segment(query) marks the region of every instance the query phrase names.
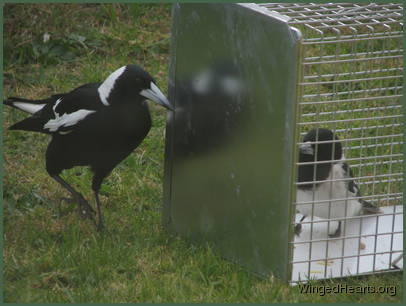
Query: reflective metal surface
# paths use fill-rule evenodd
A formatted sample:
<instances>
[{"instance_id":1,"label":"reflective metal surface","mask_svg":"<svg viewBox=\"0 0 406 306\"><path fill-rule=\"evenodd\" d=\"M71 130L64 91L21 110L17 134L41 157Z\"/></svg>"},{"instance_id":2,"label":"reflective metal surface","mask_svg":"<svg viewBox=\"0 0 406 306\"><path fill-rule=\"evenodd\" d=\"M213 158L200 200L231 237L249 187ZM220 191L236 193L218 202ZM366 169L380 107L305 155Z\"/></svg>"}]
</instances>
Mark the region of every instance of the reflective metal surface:
<instances>
[{"instance_id":1,"label":"reflective metal surface","mask_svg":"<svg viewBox=\"0 0 406 306\"><path fill-rule=\"evenodd\" d=\"M297 72L300 35L295 29L288 26L287 19L266 10L259 10L258 6L231 4L175 4L173 10L172 53L169 88L169 98L176 108L167 121L165 163L164 203L163 222L168 229L193 241L206 241L212 243L222 255L247 267L255 273L266 274L270 273L288 280L289 242L289 227L292 211L292 185L294 170Z\"/></svg>"}]
</instances>

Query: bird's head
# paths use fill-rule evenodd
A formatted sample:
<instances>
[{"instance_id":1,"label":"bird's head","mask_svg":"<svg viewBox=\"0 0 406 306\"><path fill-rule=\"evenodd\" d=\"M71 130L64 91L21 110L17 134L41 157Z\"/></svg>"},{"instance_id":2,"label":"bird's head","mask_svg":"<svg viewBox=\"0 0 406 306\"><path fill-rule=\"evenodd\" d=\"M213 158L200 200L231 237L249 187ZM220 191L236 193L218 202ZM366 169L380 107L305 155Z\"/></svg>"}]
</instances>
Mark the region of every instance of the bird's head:
<instances>
[{"instance_id":1,"label":"bird's head","mask_svg":"<svg viewBox=\"0 0 406 306\"><path fill-rule=\"evenodd\" d=\"M303 140L303 144L300 145L300 157L301 161L320 161L337 160L341 159L342 155L342 146L340 142L338 142L339 138L331 130L322 128L318 128L310 130L304 137Z\"/></svg>"},{"instance_id":2,"label":"bird's head","mask_svg":"<svg viewBox=\"0 0 406 306\"><path fill-rule=\"evenodd\" d=\"M117 103L131 103L135 101L143 102L145 98L149 99L164 107L169 110L174 110L167 98L158 87L155 80L151 76L150 74L140 67L136 65L127 65L118 69L108 76L106 80L99 86L98 90L102 103L106 105Z\"/></svg>"}]
</instances>

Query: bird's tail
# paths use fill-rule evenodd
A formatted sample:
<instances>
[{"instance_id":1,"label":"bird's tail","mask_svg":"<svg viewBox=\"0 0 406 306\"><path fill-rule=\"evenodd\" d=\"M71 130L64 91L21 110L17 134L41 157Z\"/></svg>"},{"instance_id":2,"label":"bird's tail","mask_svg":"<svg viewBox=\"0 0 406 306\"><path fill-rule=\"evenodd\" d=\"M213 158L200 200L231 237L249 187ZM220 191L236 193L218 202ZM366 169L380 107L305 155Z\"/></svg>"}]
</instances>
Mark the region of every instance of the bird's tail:
<instances>
[{"instance_id":1,"label":"bird's tail","mask_svg":"<svg viewBox=\"0 0 406 306\"><path fill-rule=\"evenodd\" d=\"M43 125L45 124L44 120L42 118L34 117L29 117L25 119L16 123L9 127L9 130L20 130L38 132L49 134L49 132L48 131L43 129Z\"/></svg>"},{"instance_id":2,"label":"bird's tail","mask_svg":"<svg viewBox=\"0 0 406 306\"><path fill-rule=\"evenodd\" d=\"M32 100L23 98L11 97L3 102L4 104L15 108L31 114L34 114L41 110L48 102L49 104L49 99L41 100ZM43 119L39 116L34 115L23 120L16 123L9 127L10 130L21 130L39 132L46 133L42 128L45 123Z\"/></svg>"},{"instance_id":3,"label":"bird's tail","mask_svg":"<svg viewBox=\"0 0 406 306\"><path fill-rule=\"evenodd\" d=\"M47 100L31 100L23 98L11 97L4 101L4 104L10 106L28 113L33 114L40 110L47 104Z\"/></svg>"},{"instance_id":4,"label":"bird's tail","mask_svg":"<svg viewBox=\"0 0 406 306\"><path fill-rule=\"evenodd\" d=\"M362 213L365 215L379 214L383 213L381 209L380 208L375 206L369 202L366 201L362 199L360 199L360 201L362 204Z\"/></svg>"}]
</instances>

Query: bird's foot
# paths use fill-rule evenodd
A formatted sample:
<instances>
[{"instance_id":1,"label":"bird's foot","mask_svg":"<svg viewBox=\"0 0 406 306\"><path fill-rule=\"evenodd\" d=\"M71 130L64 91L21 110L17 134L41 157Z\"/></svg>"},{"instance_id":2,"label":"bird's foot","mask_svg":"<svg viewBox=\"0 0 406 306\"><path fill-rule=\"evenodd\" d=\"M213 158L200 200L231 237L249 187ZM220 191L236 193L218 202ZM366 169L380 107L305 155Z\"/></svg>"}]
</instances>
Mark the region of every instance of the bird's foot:
<instances>
[{"instance_id":1,"label":"bird's foot","mask_svg":"<svg viewBox=\"0 0 406 306\"><path fill-rule=\"evenodd\" d=\"M104 222L100 221L102 222L100 222L96 225L98 233L99 232L104 232L105 229Z\"/></svg>"},{"instance_id":2,"label":"bird's foot","mask_svg":"<svg viewBox=\"0 0 406 306\"><path fill-rule=\"evenodd\" d=\"M297 235L299 237L302 231L302 223L307 216L305 215L303 215L300 220L299 223L296 224L294 230L295 235Z\"/></svg>"},{"instance_id":3,"label":"bird's foot","mask_svg":"<svg viewBox=\"0 0 406 306\"><path fill-rule=\"evenodd\" d=\"M61 197L60 200L71 204L71 203L75 203L76 201L77 200L71 197L70 198L66 197Z\"/></svg>"},{"instance_id":4,"label":"bird's foot","mask_svg":"<svg viewBox=\"0 0 406 306\"><path fill-rule=\"evenodd\" d=\"M341 231L339 230L335 230L337 231L332 234L328 234L329 238L336 238L340 237L341 233Z\"/></svg>"},{"instance_id":5,"label":"bird's foot","mask_svg":"<svg viewBox=\"0 0 406 306\"><path fill-rule=\"evenodd\" d=\"M91 207L89 203L82 197L79 197L78 200L78 209L79 215L83 218L89 218L94 220L94 217L96 214L95 210Z\"/></svg>"},{"instance_id":6,"label":"bird's foot","mask_svg":"<svg viewBox=\"0 0 406 306\"><path fill-rule=\"evenodd\" d=\"M341 233L341 221L340 221L336 230L334 233L327 235L331 238L336 238L340 237Z\"/></svg>"},{"instance_id":7,"label":"bird's foot","mask_svg":"<svg viewBox=\"0 0 406 306\"><path fill-rule=\"evenodd\" d=\"M103 232L105 229L104 223L104 219L102 215L100 210L99 209L98 217L98 221L97 225L95 221L95 224L98 232Z\"/></svg>"},{"instance_id":8,"label":"bird's foot","mask_svg":"<svg viewBox=\"0 0 406 306\"><path fill-rule=\"evenodd\" d=\"M294 231L295 235L299 237L301 232L302 232L302 225L301 223L297 223L294 228Z\"/></svg>"},{"instance_id":9,"label":"bird's foot","mask_svg":"<svg viewBox=\"0 0 406 306\"><path fill-rule=\"evenodd\" d=\"M78 213L80 217L93 219L96 214L95 210L89 204L83 197L79 196L77 197L69 197L71 198L66 197L62 197L61 200L68 203L72 204L77 203ZM59 216L62 216L62 213L60 211L60 207L59 209Z\"/></svg>"},{"instance_id":10,"label":"bird's foot","mask_svg":"<svg viewBox=\"0 0 406 306\"><path fill-rule=\"evenodd\" d=\"M70 209L66 209L62 210L62 206L61 202L65 202L71 204L78 202L73 198L63 197L62 197L58 199L60 200L60 201L57 206L57 214L58 218L60 218L71 213L72 210Z\"/></svg>"}]
</instances>

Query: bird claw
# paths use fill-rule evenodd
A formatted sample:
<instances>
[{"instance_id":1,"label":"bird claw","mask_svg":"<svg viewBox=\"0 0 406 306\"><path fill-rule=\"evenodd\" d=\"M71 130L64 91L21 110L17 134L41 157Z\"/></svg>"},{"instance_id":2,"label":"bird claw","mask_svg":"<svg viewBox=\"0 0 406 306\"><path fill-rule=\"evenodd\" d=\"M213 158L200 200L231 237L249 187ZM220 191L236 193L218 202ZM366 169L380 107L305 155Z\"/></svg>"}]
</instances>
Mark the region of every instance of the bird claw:
<instances>
[{"instance_id":1,"label":"bird claw","mask_svg":"<svg viewBox=\"0 0 406 306\"><path fill-rule=\"evenodd\" d=\"M342 232L338 229L332 234L328 234L329 238L336 238L340 237L341 233Z\"/></svg>"},{"instance_id":2,"label":"bird claw","mask_svg":"<svg viewBox=\"0 0 406 306\"><path fill-rule=\"evenodd\" d=\"M337 238L341 236L341 223L339 223L339 225L335 232L333 234L329 234L327 235L331 238Z\"/></svg>"},{"instance_id":3,"label":"bird claw","mask_svg":"<svg viewBox=\"0 0 406 306\"><path fill-rule=\"evenodd\" d=\"M103 232L105 228L105 227L103 222L99 222L96 226L97 227L97 231L99 232Z\"/></svg>"},{"instance_id":4,"label":"bird claw","mask_svg":"<svg viewBox=\"0 0 406 306\"><path fill-rule=\"evenodd\" d=\"M70 198L66 197L61 197L60 200L64 202L71 203L69 204L73 203L77 202L75 201L77 200L71 197Z\"/></svg>"},{"instance_id":5,"label":"bird claw","mask_svg":"<svg viewBox=\"0 0 406 306\"><path fill-rule=\"evenodd\" d=\"M62 197L61 200L71 204L74 203L78 203L78 211L79 215L83 218L89 218L93 219L96 213L94 209L88 203L83 197L79 197L75 198L73 197L69 198L65 197Z\"/></svg>"},{"instance_id":6,"label":"bird claw","mask_svg":"<svg viewBox=\"0 0 406 306\"><path fill-rule=\"evenodd\" d=\"M299 237L301 232L302 232L302 225L301 223L297 223L294 228L294 231L295 235Z\"/></svg>"},{"instance_id":7,"label":"bird claw","mask_svg":"<svg viewBox=\"0 0 406 306\"><path fill-rule=\"evenodd\" d=\"M96 214L95 210L90 206L86 200L80 198L78 207L79 215L83 218L89 218L94 219L94 217Z\"/></svg>"}]
</instances>

